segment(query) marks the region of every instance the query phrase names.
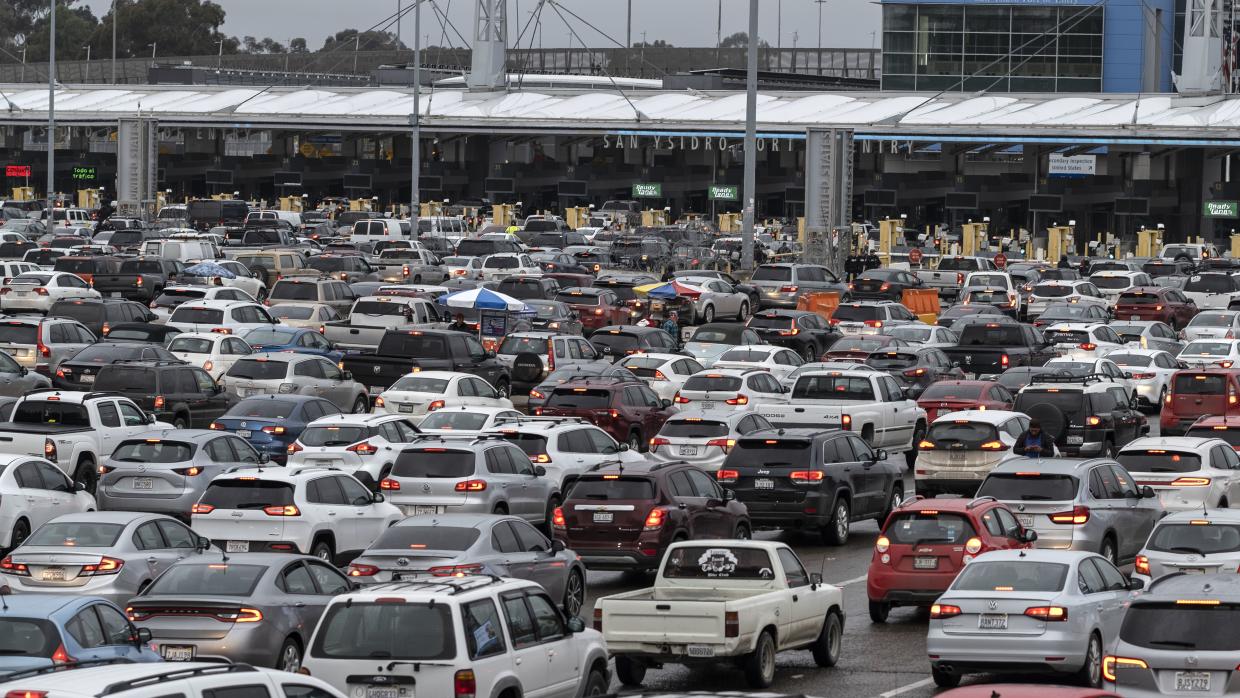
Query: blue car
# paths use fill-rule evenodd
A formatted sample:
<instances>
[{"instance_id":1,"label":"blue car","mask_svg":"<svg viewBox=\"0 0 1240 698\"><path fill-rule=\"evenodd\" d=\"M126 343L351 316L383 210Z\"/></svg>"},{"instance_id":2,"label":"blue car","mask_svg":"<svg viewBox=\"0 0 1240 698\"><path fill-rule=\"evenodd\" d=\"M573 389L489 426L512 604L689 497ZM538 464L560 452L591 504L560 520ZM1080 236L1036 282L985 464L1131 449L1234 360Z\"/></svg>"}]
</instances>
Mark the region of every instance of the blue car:
<instances>
[{"instance_id":1,"label":"blue car","mask_svg":"<svg viewBox=\"0 0 1240 698\"><path fill-rule=\"evenodd\" d=\"M210 429L230 431L245 439L261 454L267 455L271 461L283 464L287 459L287 449L301 434L309 423L323 416L340 414L340 409L330 401L319 397L289 394L285 395L264 395L243 399L210 424Z\"/></svg>"},{"instance_id":2,"label":"blue car","mask_svg":"<svg viewBox=\"0 0 1240 698\"><path fill-rule=\"evenodd\" d=\"M6 588L0 607L0 682L4 674L41 668L53 665L95 660L125 660L135 662L159 662L163 659L149 647L151 636L148 630L135 628L128 620L122 610L112 603L98 597L35 593L16 595L9 595Z\"/></svg>"},{"instance_id":3,"label":"blue car","mask_svg":"<svg viewBox=\"0 0 1240 698\"><path fill-rule=\"evenodd\" d=\"M327 357L334 362L339 362L345 353L338 350L318 332L311 329L280 326L254 328L243 337L256 352L273 352L286 351Z\"/></svg>"}]
</instances>

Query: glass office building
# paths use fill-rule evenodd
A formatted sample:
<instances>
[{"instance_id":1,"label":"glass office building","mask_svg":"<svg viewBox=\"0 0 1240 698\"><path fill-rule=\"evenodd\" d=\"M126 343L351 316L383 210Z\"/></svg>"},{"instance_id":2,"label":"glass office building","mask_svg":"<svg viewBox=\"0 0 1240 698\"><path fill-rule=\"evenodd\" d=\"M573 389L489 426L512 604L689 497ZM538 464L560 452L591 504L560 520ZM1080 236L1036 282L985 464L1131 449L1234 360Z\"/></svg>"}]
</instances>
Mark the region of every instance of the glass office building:
<instances>
[{"instance_id":1,"label":"glass office building","mask_svg":"<svg viewBox=\"0 0 1240 698\"><path fill-rule=\"evenodd\" d=\"M883 90L1059 93L1169 91L1172 52L1173 0L1106 0L1086 2L1034 0L1030 2L993 2L986 0L958 0L951 2L901 0L883 3Z\"/></svg>"}]
</instances>

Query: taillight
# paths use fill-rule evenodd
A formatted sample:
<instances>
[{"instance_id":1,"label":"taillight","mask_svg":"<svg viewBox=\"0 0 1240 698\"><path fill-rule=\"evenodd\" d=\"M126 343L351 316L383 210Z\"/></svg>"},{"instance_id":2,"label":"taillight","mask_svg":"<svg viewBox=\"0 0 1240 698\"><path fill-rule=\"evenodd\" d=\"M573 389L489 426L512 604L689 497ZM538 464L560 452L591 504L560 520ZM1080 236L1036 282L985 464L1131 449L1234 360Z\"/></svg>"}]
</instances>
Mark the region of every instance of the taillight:
<instances>
[{"instance_id":1,"label":"taillight","mask_svg":"<svg viewBox=\"0 0 1240 698\"><path fill-rule=\"evenodd\" d=\"M677 404L688 404L690 401L690 399L683 397L678 391L674 397L673 402Z\"/></svg>"},{"instance_id":2,"label":"taillight","mask_svg":"<svg viewBox=\"0 0 1240 698\"><path fill-rule=\"evenodd\" d=\"M454 487L454 490L458 492L475 492L487 490L487 484L485 480L477 479L468 480L457 482Z\"/></svg>"},{"instance_id":3,"label":"taillight","mask_svg":"<svg viewBox=\"0 0 1240 698\"><path fill-rule=\"evenodd\" d=\"M823 481L826 472L819 470L808 470L806 471L793 471L789 476L790 480L795 484L811 484Z\"/></svg>"},{"instance_id":4,"label":"taillight","mask_svg":"<svg viewBox=\"0 0 1240 698\"><path fill-rule=\"evenodd\" d=\"M210 423L208 428L211 430L224 430L224 426L214 421Z\"/></svg>"},{"instance_id":5,"label":"taillight","mask_svg":"<svg viewBox=\"0 0 1240 698\"><path fill-rule=\"evenodd\" d=\"M386 478L380 481L380 490L399 491L401 488L400 481L388 478Z\"/></svg>"},{"instance_id":6,"label":"taillight","mask_svg":"<svg viewBox=\"0 0 1240 698\"><path fill-rule=\"evenodd\" d=\"M876 551L880 553L885 553L889 550L890 544L889 538L885 536L880 536L877 540L875 546Z\"/></svg>"},{"instance_id":7,"label":"taillight","mask_svg":"<svg viewBox=\"0 0 1240 698\"><path fill-rule=\"evenodd\" d=\"M731 448L735 446L736 441L733 439L724 439L713 439L707 442L705 446L712 446L721 448L725 453L729 453Z\"/></svg>"},{"instance_id":8,"label":"taillight","mask_svg":"<svg viewBox=\"0 0 1240 698\"><path fill-rule=\"evenodd\" d=\"M379 408L385 407L385 399L381 396L377 396L374 400L374 407Z\"/></svg>"},{"instance_id":9,"label":"taillight","mask_svg":"<svg viewBox=\"0 0 1240 698\"><path fill-rule=\"evenodd\" d=\"M301 515L299 509L294 505L275 505L262 508L264 513L270 516L292 517Z\"/></svg>"},{"instance_id":10,"label":"taillight","mask_svg":"<svg viewBox=\"0 0 1240 698\"><path fill-rule=\"evenodd\" d=\"M191 511L192 514L210 514L215 508L213 505L197 503L192 506Z\"/></svg>"},{"instance_id":11,"label":"taillight","mask_svg":"<svg viewBox=\"0 0 1240 698\"><path fill-rule=\"evenodd\" d=\"M923 440L918 443L918 450L934 450L936 447L934 443L928 440Z\"/></svg>"},{"instance_id":12,"label":"taillight","mask_svg":"<svg viewBox=\"0 0 1240 698\"><path fill-rule=\"evenodd\" d=\"M346 450L364 456L372 455L378 451L378 447L369 443L367 440L348 447Z\"/></svg>"},{"instance_id":13,"label":"taillight","mask_svg":"<svg viewBox=\"0 0 1240 698\"><path fill-rule=\"evenodd\" d=\"M884 282L880 287L880 291L886 291L890 290L891 284L888 282Z\"/></svg>"},{"instance_id":14,"label":"taillight","mask_svg":"<svg viewBox=\"0 0 1240 698\"><path fill-rule=\"evenodd\" d=\"M213 371L214 367L213 361L207 360L203 365L203 369L208 372Z\"/></svg>"},{"instance_id":15,"label":"taillight","mask_svg":"<svg viewBox=\"0 0 1240 698\"><path fill-rule=\"evenodd\" d=\"M798 286L794 285L786 285L781 287L779 291L782 293L796 293L798 290Z\"/></svg>"},{"instance_id":16,"label":"taillight","mask_svg":"<svg viewBox=\"0 0 1240 698\"><path fill-rule=\"evenodd\" d=\"M884 325L883 321L879 320L866 320L863 324L869 327L878 328L882 328Z\"/></svg>"},{"instance_id":17,"label":"taillight","mask_svg":"<svg viewBox=\"0 0 1240 698\"><path fill-rule=\"evenodd\" d=\"M155 409L163 409L166 403L164 395L157 395L154 399L153 405Z\"/></svg>"},{"instance_id":18,"label":"taillight","mask_svg":"<svg viewBox=\"0 0 1240 698\"><path fill-rule=\"evenodd\" d=\"M1099 426L1102 422L1101 416L1091 415L1086 418L1086 426Z\"/></svg>"},{"instance_id":19,"label":"taillight","mask_svg":"<svg viewBox=\"0 0 1240 698\"><path fill-rule=\"evenodd\" d=\"M619 418L619 414L618 410L612 409L608 411L609 416L613 419L617 419Z\"/></svg>"},{"instance_id":20,"label":"taillight","mask_svg":"<svg viewBox=\"0 0 1240 698\"><path fill-rule=\"evenodd\" d=\"M287 454L292 454L305 450L296 440L288 446L286 450Z\"/></svg>"},{"instance_id":21,"label":"taillight","mask_svg":"<svg viewBox=\"0 0 1240 698\"><path fill-rule=\"evenodd\" d=\"M653 453L660 446L670 446L670 440L662 437L654 437L649 440L650 449Z\"/></svg>"},{"instance_id":22,"label":"taillight","mask_svg":"<svg viewBox=\"0 0 1240 698\"><path fill-rule=\"evenodd\" d=\"M428 406L428 411L435 411L443 408L446 406L446 402L443 400L433 400Z\"/></svg>"},{"instance_id":23,"label":"taillight","mask_svg":"<svg viewBox=\"0 0 1240 698\"><path fill-rule=\"evenodd\" d=\"M432 576L443 577L461 577L471 575L480 574L482 570L482 565L477 563L471 564L453 565L432 567L428 570Z\"/></svg>"},{"instance_id":24,"label":"taillight","mask_svg":"<svg viewBox=\"0 0 1240 698\"><path fill-rule=\"evenodd\" d=\"M22 563L16 563L12 561L11 556L5 556L0 562L0 572L16 576L29 576L29 571L27 565Z\"/></svg>"},{"instance_id":25,"label":"taillight","mask_svg":"<svg viewBox=\"0 0 1240 698\"><path fill-rule=\"evenodd\" d=\"M903 375L907 377L914 378L919 377L926 374L927 370L924 368L917 368L903 371Z\"/></svg>"},{"instance_id":26,"label":"taillight","mask_svg":"<svg viewBox=\"0 0 1240 698\"><path fill-rule=\"evenodd\" d=\"M473 670L458 670L454 676L454 698L475 698L476 692L476 678Z\"/></svg>"},{"instance_id":27,"label":"taillight","mask_svg":"<svg viewBox=\"0 0 1240 698\"><path fill-rule=\"evenodd\" d=\"M957 272L957 286L963 286L965 278L963 273Z\"/></svg>"},{"instance_id":28,"label":"taillight","mask_svg":"<svg viewBox=\"0 0 1240 698\"><path fill-rule=\"evenodd\" d=\"M548 464L552 462L552 460L549 455L550 454L535 454L530 456L531 463L542 464Z\"/></svg>"},{"instance_id":29,"label":"taillight","mask_svg":"<svg viewBox=\"0 0 1240 698\"><path fill-rule=\"evenodd\" d=\"M982 542L980 538L976 537L972 537L966 541L965 547L965 551L970 554L975 555L979 553L982 549Z\"/></svg>"},{"instance_id":30,"label":"taillight","mask_svg":"<svg viewBox=\"0 0 1240 698\"><path fill-rule=\"evenodd\" d=\"M259 622L264 619L261 611L257 609L247 608L241 608L234 612L227 611L216 614L216 617L221 620L237 623L250 623Z\"/></svg>"},{"instance_id":31,"label":"taillight","mask_svg":"<svg viewBox=\"0 0 1240 698\"><path fill-rule=\"evenodd\" d=\"M1137 380L1150 379L1156 377L1156 373L1133 373L1132 378Z\"/></svg>"},{"instance_id":32,"label":"taillight","mask_svg":"<svg viewBox=\"0 0 1240 698\"><path fill-rule=\"evenodd\" d=\"M663 509L655 508L650 511L644 522L644 531L655 531L661 529L666 517L666 513Z\"/></svg>"},{"instance_id":33,"label":"taillight","mask_svg":"<svg viewBox=\"0 0 1240 698\"><path fill-rule=\"evenodd\" d=\"M191 477L196 476L202 472L201 468L197 466L189 466L191 467L177 468L173 469L172 472L184 476Z\"/></svg>"},{"instance_id":34,"label":"taillight","mask_svg":"<svg viewBox=\"0 0 1240 698\"><path fill-rule=\"evenodd\" d=\"M54 463L58 461L58 453L56 443L50 438L45 438L44 449L44 458Z\"/></svg>"},{"instance_id":35,"label":"taillight","mask_svg":"<svg viewBox=\"0 0 1240 698\"><path fill-rule=\"evenodd\" d=\"M562 507L558 507L553 510L551 523L554 528L566 528L566 518L564 515Z\"/></svg>"},{"instance_id":36,"label":"taillight","mask_svg":"<svg viewBox=\"0 0 1240 698\"><path fill-rule=\"evenodd\" d=\"M285 434L286 430L285 426L265 426L261 428L261 431L268 434L277 435L281 435Z\"/></svg>"},{"instance_id":37,"label":"taillight","mask_svg":"<svg viewBox=\"0 0 1240 698\"><path fill-rule=\"evenodd\" d=\"M33 289L36 294L46 296L48 295L48 290L43 287L37 287Z\"/></svg>"},{"instance_id":38,"label":"taillight","mask_svg":"<svg viewBox=\"0 0 1240 698\"><path fill-rule=\"evenodd\" d=\"M1049 622L1066 621L1068 618L1068 611L1065 607L1057 606L1041 606L1028 608L1024 611L1024 615L1030 617Z\"/></svg>"},{"instance_id":39,"label":"taillight","mask_svg":"<svg viewBox=\"0 0 1240 698\"><path fill-rule=\"evenodd\" d=\"M547 397L543 393L535 389L532 389L529 394L531 398L538 399L544 399Z\"/></svg>"},{"instance_id":40,"label":"taillight","mask_svg":"<svg viewBox=\"0 0 1240 698\"><path fill-rule=\"evenodd\" d=\"M373 576L378 573L379 569L378 567L371 565L356 563L351 563L347 569L346 574L351 577L368 577Z\"/></svg>"},{"instance_id":41,"label":"taillight","mask_svg":"<svg viewBox=\"0 0 1240 698\"><path fill-rule=\"evenodd\" d=\"M1150 569L1149 558L1144 555L1137 555L1134 564L1134 568L1137 573L1145 575L1150 575Z\"/></svg>"},{"instance_id":42,"label":"taillight","mask_svg":"<svg viewBox=\"0 0 1240 698\"><path fill-rule=\"evenodd\" d=\"M1002 354L1000 358L1000 366L1005 369L1009 367L1010 363L1010 357L1006 354Z\"/></svg>"},{"instance_id":43,"label":"taillight","mask_svg":"<svg viewBox=\"0 0 1240 698\"><path fill-rule=\"evenodd\" d=\"M995 440L983 443L980 447L981 450L992 450L996 451L1001 450L1005 450L1005 445L1001 441Z\"/></svg>"},{"instance_id":44,"label":"taillight","mask_svg":"<svg viewBox=\"0 0 1240 698\"><path fill-rule=\"evenodd\" d=\"M746 405L749 401L747 395L743 394L737 394L734 398L726 400L725 403L729 405Z\"/></svg>"},{"instance_id":45,"label":"taillight","mask_svg":"<svg viewBox=\"0 0 1240 698\"><path fill-rule=\"evenodd\" d=\"M739 637L739 617L738 612L734 611L725 612L725 637L730 638Z\"/></svg>"},{"instance_id":46,"label":"taillight","mask_svg":"<svg viewBox=\"0 0 1240 698\"><path fill-rule=\"evenodd\" d=\"M841 428L846 431L851 430L852 423L852 419L850 415L844 414L841 418Z\"/></svg>"},{"instance_id":47,"label":"taillight","mask_svg":"<svg viewBox=\"0 0 1240 698\"><path fill-rule=\"evenodd\" d=\"M721 469L716 472L716 478L718 482L727 483L735 483L739 478L739 472L731 469Z\"/></svg>"},{"instance_id":48,"label":"taillight","mask_svg":"<svg viewBox=\"0 0 1240 698\"><path fill-rule=\"evenodd\" d=\"M945 619L957 616L962 614L962 609L957 606L945 604L932 604L930 612L930 619Z\"/></svg>"},{"instance_id":49,"label":"taillight","mask_svg":"<svg viewBox=\"0 0 1240 698\"><path fill-rule=\"evenodd\" d=\"M1211 478L1189 477L1180 477L1170 483L1172 486L1189 487L1200 487L1209 486L1211 482Z\"/></svg>"},{"instance_id":50,"label":"taillight","mask_svg":"<svg viewBox=\"0 0 1240 698\"><path fill-rule=\"evenodd\" d=\"M1103 676L1107 681L1116 682L1116 670L1122 668L1131 668L1148 669L1148 664L1144 661L1140 659L1113 656L1107 655L1103 660L1102 672Z\"/></svg>"},{"instance_id":51,"label":"taillight","mask_svg":"<svg viewBox=\"0 0 1240 698\"><path fill-rule=\"evenodd\" d=\"M77 659L68 654L63 644L60 644L51 657L53 663L58 665L65 664L76 663ZM24 698L25 692L22 692Z\"/></svg>"},{"instance_id":52,"label":"taillight","mask_svg":"<svg viewBox=\"0 0 1240 698\"><path fill-rule=\"evenodd\" d=\"M603 613L600 607L596 606L593 611L593 626L594 630L601 632L603 627Z\"/></svg>"},{"instance_id":53,"label":"taillight","mask_svg":"<svg viewBox=\"0 0 1240 698\"><path fill-rule=\"evenodd\" d=\"M84 565L79 571L78 576L104 576L118 573L124 565L124 561L118 559L107 557L102 557L99 563Z\"/></svg>"},{"instance_id":54,"label":"taillight","mask_svg":"<svg viewBox=\"0 0 1240 698\"><path fill-rule=\"evenodd\" d=\"M1097 345L1091 342L1086 342L1078 345L1080 349L1088 351L1092 351L1096 349Z\"/></svg>"},{"instance_id":55,"label":"taillight","mask_svg":"<svg viewBox=\"0 0 1240 698\"><path fill-rule=\"evenodd\" d=\"M1050 520L1055 523L1062 524L1071 524L1078 525L1087 523L1090 517L1090 511L1088 507L1084 506L1076 506L1070 511L1062 512L1049 515Z\"/></svg>"},{"instance_id":56,"label":"taillight","mask_svg":"<svg viewBox=\"0 0 1240 698\"><path fill-rule=\"evenodd\" d=\"M660 371L656 370L654 375L653 380L666 381L667 377Z\"/></svg>"}]
</instances>

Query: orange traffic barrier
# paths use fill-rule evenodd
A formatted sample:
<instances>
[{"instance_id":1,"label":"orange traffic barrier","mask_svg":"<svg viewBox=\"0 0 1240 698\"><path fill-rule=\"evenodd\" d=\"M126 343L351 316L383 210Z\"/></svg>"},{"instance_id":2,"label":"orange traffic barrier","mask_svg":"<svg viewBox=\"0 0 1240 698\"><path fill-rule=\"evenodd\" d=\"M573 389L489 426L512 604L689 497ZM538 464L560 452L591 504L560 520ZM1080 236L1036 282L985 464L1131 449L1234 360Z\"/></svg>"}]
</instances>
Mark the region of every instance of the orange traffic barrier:
<instances>
[{"instance_id":1,"label":"orange traffic barrier","mask_svg":"<svg viewBox=\"0 0 1240 698\"><path fill-rule=\"evenodd\" d=\"M940 300L937 289L904 289L901 302L905 306L923 322L927 324L935 324L941 311Z\"/></svg>"},{"instance_id":2,"label":"orange traffic barrier","mask_svg":"<svg viewBox=\"0 0 1240 698\"><path fill-rule=\"evenodd\" d=\"M833 313L840 304L840 294L836 292L816 292L798 296L797 309L815 312L825 319L830 320Z\"/></svg>"}]
</instances>

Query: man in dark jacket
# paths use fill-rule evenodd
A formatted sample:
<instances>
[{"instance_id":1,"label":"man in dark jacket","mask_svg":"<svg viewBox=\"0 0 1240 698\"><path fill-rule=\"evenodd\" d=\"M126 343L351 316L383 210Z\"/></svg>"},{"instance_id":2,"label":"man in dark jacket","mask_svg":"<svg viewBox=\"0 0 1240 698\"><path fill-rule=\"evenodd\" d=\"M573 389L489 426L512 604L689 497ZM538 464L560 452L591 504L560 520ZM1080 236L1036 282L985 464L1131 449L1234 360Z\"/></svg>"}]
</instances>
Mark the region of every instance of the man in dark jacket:
<instances>
[{"instance_id":1,"label":"man in dark jacket","mask_svg":"<svg viewBox=\"0 0 1240 698\"><path fill-rule=\"evenodd\" d=\"M864 270L879 269L882 265L881 261L877 254L872 251L870 251L864 262Z\"/></svg>"},{"instance_id":2,"label":"man in dark jacket","mask_svg":"<svg viewBox=\"0 0 1240 698\"><path fill-rule=\"evenodd\" d=\"M1058 268L1063 269L1071 269L1071 264L1067 256L1063 255L1057 266Z\"/></svg>"},{"instance_id":3,"label":"man in dark jacket","mask_svg":"<svg viewBox=\"0 0 1240 698\"><path fill-rule=\"evenodd\" d=\"M1031 420L1027 429L1017 438L1012 450L1014 454L1032 458L1049 458L1055 456L1055 447L1052 438L1042 430L1040 423L1036 420Z\"/></svg>"}]
</instances>

